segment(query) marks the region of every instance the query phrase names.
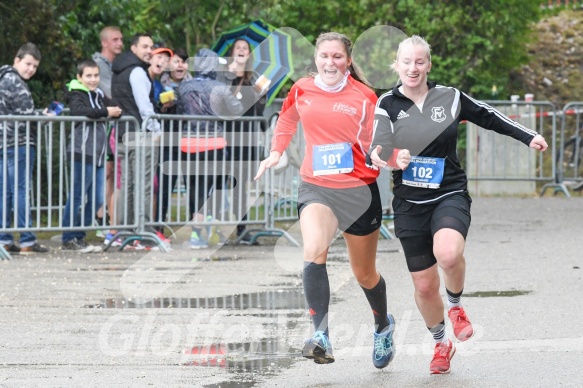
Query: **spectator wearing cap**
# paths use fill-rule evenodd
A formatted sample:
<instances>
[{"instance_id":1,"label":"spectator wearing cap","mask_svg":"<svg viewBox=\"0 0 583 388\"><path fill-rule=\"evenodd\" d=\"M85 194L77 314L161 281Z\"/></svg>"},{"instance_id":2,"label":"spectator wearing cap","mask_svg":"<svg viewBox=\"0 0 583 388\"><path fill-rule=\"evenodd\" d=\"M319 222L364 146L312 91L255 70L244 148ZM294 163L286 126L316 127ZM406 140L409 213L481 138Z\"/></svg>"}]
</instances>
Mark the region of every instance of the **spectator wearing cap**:
<instances>
[{"instance_id":1,"label":"spectator wearing cap","mask_svg":"<svg viewBox=\"0 0 583 388\"><path fill-rule=\"evenodd\" d=\"M148 74L152 82L152 87L154 95L155 109L157 113L169 113L168 109L174 105L174 101L163 103L160 100L160 94L165 91L160 81L160 78L163 73L168 70L170 59L173 55L172 49L167 48L163 43L159 42L154 44L152 52L152 56L149 63ZM155 164L157 172L152 182L153 188L152 196L153 198L152 204L153 214L157 214L158 208L157 194L159 189L159 164L157 159L154 164ZM170 242L160 233L158 235L164 242Z\"/></svg>"},{"instance_id":2,"label":"spectator wearing cap","mask_svg":"<svg viewBox=\"0 0 583 388\"><path fill-rule=\"evenodd\" d=\"M157 201L158 207L158 213L157 218L159 223L165 223L171 199L171 193L178 179L183 179L180 173L179 165L181 161L187 161L186 155L181 153L177 138L167 137L165 142L160 149L160 154L161 166L166 166L169 171L162 172L159 167L158 174L159 189L158 194L160 199ZM174 105L167 108L165 113L170 114L182 114L176 101L178 94L178 89L181 83L192 79L192 75L188 72L188 55L185 49L178 48L173 51L173 55L170 59L169 69L160 76L160 81L165 91L173 91L174 95ZM182 128L176 121L173 125L169 124L164 127L164 131L171 133L178 132ZM159 227L159 232L163 233L163 227Z\"/></svg>"},{"instance_id":3,"label":"spectator wearing cap","mask_svg":"<svg viewBox=\"0 0 583 388\"><path fill-rule=\"evenodd\" d=\"M160 94L165 90L160 80L163 73L169 69L170 58L174 55L171 49L167 48L161 43L155 43L152 52L152 57L149 64L148 73L152 81L152 85L154 92L154 98L157 108L163 113L166 109L160 102Z\"/></svg>"}]
</instances>

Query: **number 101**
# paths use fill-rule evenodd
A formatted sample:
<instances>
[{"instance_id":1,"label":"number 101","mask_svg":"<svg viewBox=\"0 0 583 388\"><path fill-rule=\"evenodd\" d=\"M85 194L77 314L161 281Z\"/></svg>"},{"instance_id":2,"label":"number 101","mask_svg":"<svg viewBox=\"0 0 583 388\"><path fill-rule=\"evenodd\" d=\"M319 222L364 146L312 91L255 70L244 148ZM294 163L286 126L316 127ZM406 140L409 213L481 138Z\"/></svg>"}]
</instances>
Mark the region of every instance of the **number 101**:
<instances>
[{"instance_id":1,"label":"number 101","mask_svg":"<svg viewBox=\"0 0 583 388\"><path fill-rule=\"evenodd\" d=\"M339 154L329 154L327 155L322 155L323 163L325 165L335 165L340 164L341 159L341 155Z\"/></svg>"}]
</instances>

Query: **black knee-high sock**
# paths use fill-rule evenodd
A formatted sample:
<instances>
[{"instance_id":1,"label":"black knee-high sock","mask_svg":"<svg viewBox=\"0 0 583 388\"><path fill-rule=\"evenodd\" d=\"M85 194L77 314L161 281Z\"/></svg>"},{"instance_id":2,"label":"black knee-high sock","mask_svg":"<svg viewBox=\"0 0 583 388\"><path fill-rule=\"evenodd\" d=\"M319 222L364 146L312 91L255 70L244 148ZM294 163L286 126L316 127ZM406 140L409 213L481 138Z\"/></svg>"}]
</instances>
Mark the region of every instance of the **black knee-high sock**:
<instances>
[{"instance_id":1,"label":"black knee-high sock","mask_svg":"<svg viewBox=\"0 0 583 388\"><path fill-rule=\"evenodd\" d=\"M386 284L383 277L380 275L380 279L376 286L371 289L367 289L361 286L370 305L373 312L374 320L375 320L376 332L379 333L389 325L389 322L387 316L387 307Z\"/></svg>"},{"instance_id":2,"label":"black knee-high sock","mask_svg":"<svg viewBox=\"0 0 583 388\"><path fill-rule=\"evenodd\" d=\"M306 299L316 332L317 330L324 331L328 336L328 309L330 298L330 290L326 264L316 264L312 262L304 262L303 279L303 286Z\"/></svg>"}]
</instances>

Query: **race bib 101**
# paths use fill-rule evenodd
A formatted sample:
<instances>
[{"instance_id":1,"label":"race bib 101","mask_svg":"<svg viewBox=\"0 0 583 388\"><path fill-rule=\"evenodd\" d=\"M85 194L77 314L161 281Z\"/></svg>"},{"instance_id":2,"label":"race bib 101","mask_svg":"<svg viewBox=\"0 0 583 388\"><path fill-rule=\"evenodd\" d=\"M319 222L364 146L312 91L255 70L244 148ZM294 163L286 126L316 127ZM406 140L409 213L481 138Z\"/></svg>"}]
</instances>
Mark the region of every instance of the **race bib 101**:
<instances>
[{"instance_id":1,"label":"race bib 101","mask_svg":"<svg viewBox=\"0 0 583 388\"><path fill-rule=\"evenodd\" d=\"M313 146L313 175L315 176L336 174L345 173L351 173L354 169L354 165L352 149L350 143L336 143L332 144L318 145Z\"/></svg>"}]
</instances>

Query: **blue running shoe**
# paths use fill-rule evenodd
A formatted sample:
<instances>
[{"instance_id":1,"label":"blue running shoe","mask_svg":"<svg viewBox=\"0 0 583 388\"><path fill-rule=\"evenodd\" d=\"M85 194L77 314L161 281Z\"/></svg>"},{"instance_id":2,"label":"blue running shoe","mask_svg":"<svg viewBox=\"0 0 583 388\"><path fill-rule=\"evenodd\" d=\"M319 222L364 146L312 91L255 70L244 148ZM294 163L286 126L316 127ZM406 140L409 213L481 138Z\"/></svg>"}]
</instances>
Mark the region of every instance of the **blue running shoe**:
<instances>
[{"instance_id":1,"label":"blue running shoe","mask_svg":"<svg viewBox=\"0 0 583 388\"><path fill-rule=\"evenodd\" d=\"M313 337L305 341L304 346L302 352L302 356L309 359L313 359L315 363L321 364L325 364L332 363L335 361L332 351L332 346L330 341L328 337L325 332L321 331L316 331L313 336Z\"/></svg>"},{"instance_id":2,"label":"blue running shoe","mask_svg":"<svg viewBox=\"0 0 583 388\"><path fill-rule=\"evenodd\" d=\"M208 241L203 238L196 233L197 232L192 232L190 242L190 248L193 249L204 249L208 248Z\"/></svg>"},{"instance_id":3,"label":"blue running shoe","mask_svg":"<svg viewBox=\"0 0 583 388\"><path fill-rule=\"evenodd\" d=\"M396 323L394 318L390 312L387 316L390 325L380 333L374 333L374 347L372 357L374 366L379 369L384 368L393 360L396 350L393 341L393 335Z\"/></svg>"}]
</instances>

